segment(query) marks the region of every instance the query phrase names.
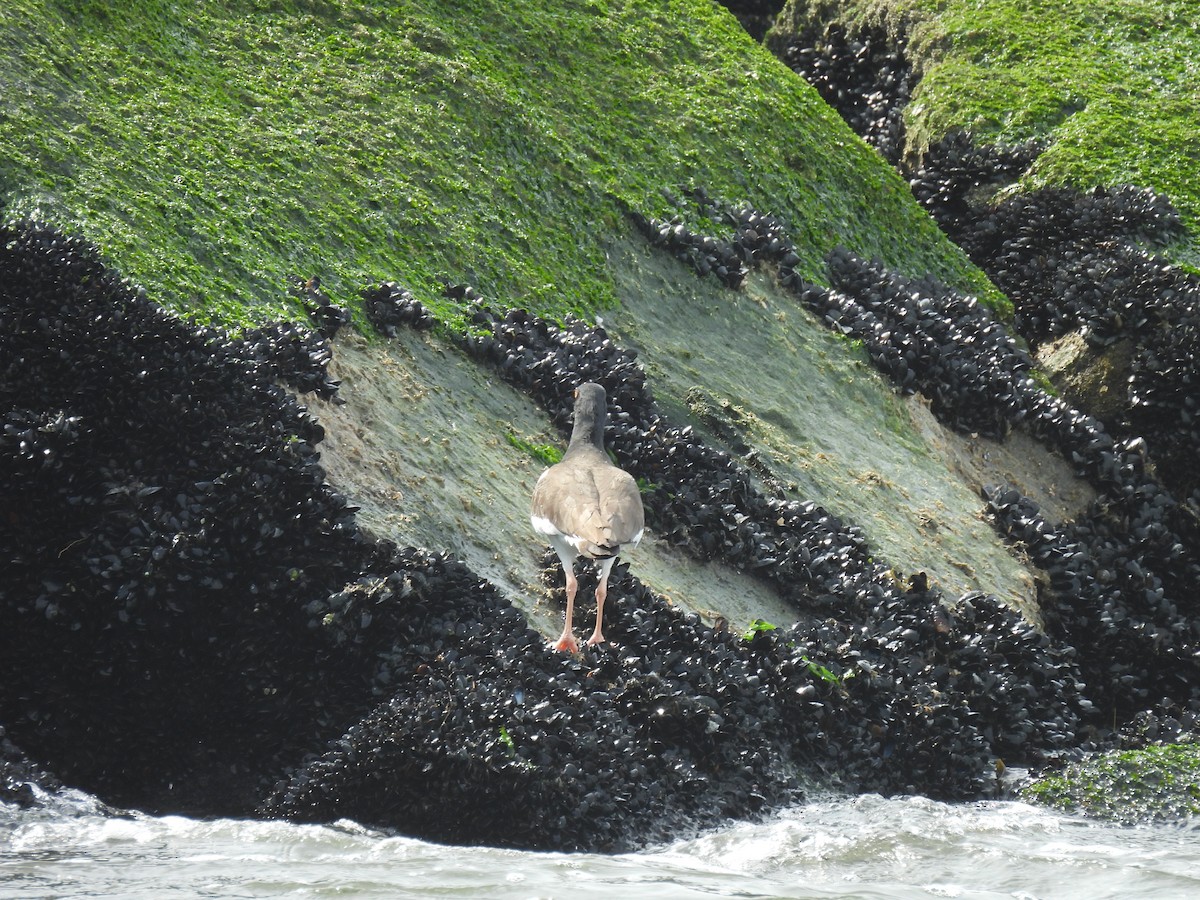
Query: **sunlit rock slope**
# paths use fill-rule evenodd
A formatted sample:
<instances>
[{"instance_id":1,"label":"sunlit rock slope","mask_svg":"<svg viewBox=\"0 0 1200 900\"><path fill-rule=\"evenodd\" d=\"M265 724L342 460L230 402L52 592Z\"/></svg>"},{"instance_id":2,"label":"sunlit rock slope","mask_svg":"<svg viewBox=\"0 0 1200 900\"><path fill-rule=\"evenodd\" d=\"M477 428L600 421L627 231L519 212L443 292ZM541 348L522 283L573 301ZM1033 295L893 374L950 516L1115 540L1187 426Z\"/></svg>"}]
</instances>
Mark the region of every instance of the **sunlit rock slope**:
<instances>
[{"instance_id":1,"label":"sunlit rock slope","mask_svg":"<svg viewBox=\"0 0 1200 900\"><path fill-rule=\"evenodd\" d=\"M618 850L795 801L816 785L965 799L995 788L996 759L1039 764L1111 736L1148 704L1194 706L1194 545L1187 502L1159 489L1136 442L1050 394L1009 320L1013 307L919 204L894 168L851 131L815 91L717 5L696 3L366 4L328 2L71 6L16 2L2 14L0 180L6 211L1 359L7 580L2 722L28 759L107 800L161 810L359 819L442 840ZM561 587L526 522L532 481L563 440L572 382L602 380L612 397L611 450L641 481L650 535L614 580L612 645L571 659L545 650L541 637L558 629Z\"/></svg>"}]
</instances>

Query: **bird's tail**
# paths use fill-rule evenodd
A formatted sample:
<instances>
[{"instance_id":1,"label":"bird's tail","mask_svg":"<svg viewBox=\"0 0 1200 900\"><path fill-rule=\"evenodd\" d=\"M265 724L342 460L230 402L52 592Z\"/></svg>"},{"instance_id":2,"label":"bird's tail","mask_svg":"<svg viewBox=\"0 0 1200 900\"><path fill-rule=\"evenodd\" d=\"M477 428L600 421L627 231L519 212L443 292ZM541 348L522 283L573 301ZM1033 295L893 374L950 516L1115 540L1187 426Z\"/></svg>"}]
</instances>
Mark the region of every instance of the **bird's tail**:
<instances>
[{"instance_id":1,"label":"bird's tail","mask_svg":"<svg viewBox=\"0 0 1200 900\"><path fill-rule=\"evenodd\" d=\"M620 544L600 544L585 540L580 541L577 548L581 554L589 558L600 560L612 558L618 555L620 548Z\"/></svg>"}]
</instances>

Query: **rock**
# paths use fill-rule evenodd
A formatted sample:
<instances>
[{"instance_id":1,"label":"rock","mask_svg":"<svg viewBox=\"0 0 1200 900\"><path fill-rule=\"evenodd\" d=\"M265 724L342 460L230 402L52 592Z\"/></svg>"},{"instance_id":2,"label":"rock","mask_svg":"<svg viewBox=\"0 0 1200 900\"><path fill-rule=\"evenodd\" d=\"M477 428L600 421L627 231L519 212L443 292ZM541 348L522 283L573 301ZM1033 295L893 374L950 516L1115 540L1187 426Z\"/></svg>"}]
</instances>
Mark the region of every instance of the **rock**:
<instances>
[{"instance_id":1,"label":"rock","mask_svg":"<svg viewBox=\"0 0 1200 900\"><path fill-rule=\"evenodd\" d=\"M1040 366L1066 399L1077 407L1088 410L1110 428L1118 427L1127 416L1128 404L1128 386L1134 349L1129 339L1124 339L1103 348L1093 348L1077 333L1070 333L1046 344L1040 348L1037 358Z\"/></svg>"},{"instance_id":2,"label":"rock","mask_svg":"<svg viewBox=\"0 0 1200 900\"><path fill-rule=\"evenodd\" d=\"M1020 789L1021 798L1085 816L1132 825L1193 820L1200 815L1200 743L1154 745L1141 750L1113 751L1068 764L1059 771L1041 776Z\"/></svg>"}]
</instances>

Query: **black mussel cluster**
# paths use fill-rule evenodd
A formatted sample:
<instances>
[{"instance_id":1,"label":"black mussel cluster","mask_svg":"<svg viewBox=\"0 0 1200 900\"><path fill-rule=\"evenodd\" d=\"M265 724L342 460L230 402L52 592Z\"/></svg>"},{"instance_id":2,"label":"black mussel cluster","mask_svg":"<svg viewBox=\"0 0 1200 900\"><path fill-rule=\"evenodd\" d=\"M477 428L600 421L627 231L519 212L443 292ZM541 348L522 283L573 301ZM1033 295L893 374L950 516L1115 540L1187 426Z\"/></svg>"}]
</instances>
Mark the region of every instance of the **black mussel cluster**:
<instances>
[{"instance_id":1,"label":"black mussel cluster","mask_svg":"<svg viewBox=\"0 0 1200 900\"><path fill-rule=\"evenodd\" d=\"M289 322L281 322L250 330L228 340L224 349L228 356L254 368L259 376L281 381L301 393L312 393L327 400L338 402L337 391L340 383L328 376L328 365L332 358L332 353L328 340L320 334ZM219 333L213 332L213 338L220 341Z\"/></svg>"},{"instance_id":2,"label":"black mussel cluster","mask_svg":"<svg viewBox=\"0 0 1200 900\"><path fill-rule=\"evenodd\" d=\"M1014 326L1033 347L1065 333L1080 332L1094 348L1121 342L1128 348L1129 370L1115 371L1110 390L1126 389L1124 411L1108 421L1119 435L1144 438L1162 480L1180 495L1193 495L1200 486L1193 461L1200 450L1200 429L1197 425L1195 391L1200 344L1200 279L1146 251L1145 246L1167 242L1179 233L1179 217L1165 198L1145 190L1122 187L1081 192L1063 189L1046 189L1014 196L992 207L959 202L965 211L947 212L935 201L928 208L971 257L1014 302ZM941 148L933 148L926 168L936 182ZM1024 160L1015 157L1014 170Z\"/></svg>"},{"instance_id":3,"label":"black mussel cluster","mask_svg":"<svg viewBox=\"0 0 1200 900\"><path fill-rule=\"evenodd\" d=\"M1179 508L1168 494L1140 475L1135 465L1120 490L1103 494L1091 512L1077 521L1056 525L1045 520L1036 504L1009 487L997 486L986 491L989 509L1002 532L1049 575L1051 589L1045 599L1048 631L1087 651L1081 663L1091 689L1091 701L1127 729L1146 709L1174 709L1193 722L1200 714L1200 604L1197 600L1200 575L1194 540L1181 539L1178 523L1195 512Z\"/></svg>"},{"instance_id":4,"label":"black mussel cluster","mask_svg":"<svg viewBox=\"0 0 1200 900\"><path fill-rule=\"evenodd\" d=\"M359 533L351 506L327 485L315 449L323 429L278 382L283 378L328 393L325 341L286 325L236 337L183 322L152 303L105 267L91 247L34 223L5 227L0 244L0 551L5 561L0 603L7 625L0 632L0 719L21 748L64 780L120 803L224 813L251 808L259 782L273 780L284 763L331 736L367 704L364 687L333 690L313 660L326 653L325 640L294 611L299 598L329 595L375 562L379 549ZM370 683L360 664L341 659L347 681Z\"/></svg>"},{"instance_id":5,"label":"black mussel cluster","mask_svg":"<svg viewBox=\"0 0 1200 900\"><path fill-rule=\"evenodd\" d=\"M1030 359L986 309L932 281L905 279L842 251L830 255L831 290L803 284L781 267L781 280L795 288L803 302L835 329L863 340L874 363L904 390L921 389L943 420L958 428L1001 436L1018 421L1074 465L1102 495L1091 512L1067 528L1084 550L1043 558L1055 595L1066 605L1053 632L1067 647L1089 647L1079 664L1088 684L1096 685L1096 699L1121 721L1150 702L1196 712L1197 658L1194 599L1200 587L1196 552L1200 544L1200 499L1194 489L1180 501L1156 479L1169 462L1194 449L1189 391L1192 380L1194 330L1189 327L1191 287L1147 278L1140 282L1147 298L1143 309L1171 310L1175 329L1159 328L1134 361L1133 393L1142 384L1158 408L1144 419L1156 445L1132 433L1114 439L1099 421L1043 391L1029 376ZM1137 224L1156 221L1157 214L1145 207L1123 213L1104 203L1095 218L1120 222L1121 233L1145 237ZM1103 559L1098 582L1089 581L1088 559ZM1096 707L1090 703L1079 706L1084 721ZM997 522L1007 531L1005 511L998 509ZM1096 619L1091 612L1096 604L1109 611ZM1100 635L1092 627L1098 622L1108 630ZM1173 482L1189 484L1181 474Z\"/></svg>"},{"instance_id":6,"label":"black mussel cluster","mask_svg":"<svg viewBox=\"0 0 1200 900\"><path fill-rule=\"evenodd\" d=\"M1200 733L1200 713L1194 708L1186 708L1165 700L1147 709L1139 710L1123 728L1121 736L1123 747L1138 749L1157 744L1195 742L1195 736Z\"/></svg>"},{"instance_id":7,"label":"black mussel cluster","mask_svg":"<svg viewBox=\"0 0 1200 900\"><path fill-rule=\"evenodd\" d=\"M1014 325L1031 344L1081 329L1089 341L1099 346L1157 328L1196 302L1198 286L1181 271L1141 249L1142 243L1165 241L1177 232L1178 216L1164 198L1146 190L1124 187L1084 191L1050 188L1012 196L993 207L975 210L947 232L1014 302ZM930 207L939 220L943 219L936 207Z\"/></svg>"},{"instance_id":8,"label":"black mussel cluster","mask_svg":"<svg viewBox=\"0 0 1200 900\"><path fill-rule=\"evenodd\" d=\"M23 474L34 475L58 468L61 453L79 438L80 417L68 415L64 410L33 410L17 408L6 411L3 417L3 430L0 434L0 450L11 469L13 478Z\"/></svg>"},{"instance_id":9,"label":"black mussel cluster","mask_svg":"<svg viewBox=\"0 0 1200 900\"><path fill-rule=\"evenodd\" d=\"M962 132L930 146L915 169L906 173L915 196L1014 303L1014 326L1031 347L1070 332L1081 332L1094 348L1124 341L1129 371L1116 371L1111 390L1128 383L1126 410L1108 420L1114 439L1097 420L1032 387L1022 374L1026 363L982 364L975 384L994 378L1001 404L988 404L1000 424L1025 419L1032 431L1074 463L1101 491L1093 510L1076 522L1057 526L1044 520L1030 501L1002 485L989 491L988 500L998 526L1049 574L1052 634L1088 651L1080 660L1094 699L1117 722L1149 718L1169 725L1132 728L1145 739L1180 734L1179 721L1194 723L1198 711L1196 605L1200 478L1193 463L1200 449L1196 394L1200 345L1200 280L1148 252L1146 247L1169 242L1180 233L1179 217L1164 196L1129 186L1091 190L1047 189L1014 194L995 204L988 189L1016 181L1040 152L1034 144L1013 148L978 147ZM865 101L892 83L890 75L875 84L857 73L841 75L840 87ZM895 350L871 354L902 386L909 373L895 362ZM816 41L806 58L830 57ZM865 137L869 129L848 114L847 119ZM870 344L869 327L855 330ZM1146 709L1175 710L1155 716Z\"/></svg>"},{"instance_id":10,"label":"black mussel cluster","mask_svg":"<svg viewBox=\"0 0 1200 900\"><path fill-rule=\"evenodd\" d=\"M1145 435L1150 445L1157 469L1164 481L1189 500L1193 508L1200 508L1200 472L1195 464L1200 453L1200 316L1191 315L1180 317L1168 327L1160 327L1149 333L1132 360L1129 381L1129 400L1128 427L1131 432ZM1200 297L1198 297L1194 310L1200 311Z\"/></svg>"},{"instance_id":11,"label":"black mussel cluster","mask_svg":"<svg viewBox=\"0 0 1200 900\"><path fill-rule=\"evenodd\" d=\"M1028 360L1005 336L1003 328L975 306L971 308L983 332L971 331L972 316L954 303L942 308L946 317L940 325L921 319L907 325L898 316L915 304L934 310L951 294L930 284L920 287L845 256L831 265L835 291L810 287L801 292L807 303L819 312L832 308L841 316L854 316L851 334L863 339L880 369L896 378L899 371L894 362L897 348L917 342L931 355L922 366L942 362L945 347L937 341L921 343L941 327L963 328L954 343L955 364L944 368L938 377L951 379L931 388L919 374L918 387L934 398L961 385L961 401L975 405L968 421L950 414L950 424L972 427L990 419L997 423L1025 422L1029 431L1073 463L1101 494L1091 511L1074 523L1054 527L1012 489L996 488L987 498L1001 530L1022 546L1050 578L1050 633L1069 646L1087 649L1078 662L1091 693L1090 701L1122 723L1136 711L1158 701L1200 711L1200 631L1195 624L1200 583L1195 502L1180 503L1148 473L1145 442L1139 439L1114 440L1100 422L1041 390L1028 376ZM862 308L891 311L892 319L863 318L858 311ZM847 264L862 275L856 282L844 277ZM934 403L935 411L955 410L956 403Z\"/></svg>"},{"instance_id":12,"label":"black mussel cluster","mask_svg":"<svg viewBox=\"0 0 1200 900\"><path fill-rule=\"evenodd\" d=\"M1013 183L1033 164L1042 149L1034 142L1010 148L976 145L967 132L956 131L929 146L913 169L902 168L915 198L935 218L942 230L956 242L974 227L987 227L981 223L980 197L985 193Z\"/></svg>"},{"instance_id":13,"label":"black mussel cluster","mask_svg":"<svg viewBox=\"0 0 1200 900\"><path fill-rule=\"evenodd\" d=\"M1030 501L1001 486L987 495L1000 530L1022 546L1050 578L1051 632L1066 647L1084 647L1077 664L1092 697L1077 704L1082 720L1100 724L1093 714L1099 704L1121 723L1147 705L1158 702L1200 712L1200 631L1194 623L1200 586L1196 498L1181 503L1153 477L1147 462L1147 444L1140 438L1113 439L1101 422L1042 390L1030 376L1030 360L998 321L980 305L930 280L911 281L842 251L830 255L831 289L796 284L800 299L830 326L863 341L873 363L902 389L922 391L942 420L955 427L1001 437L1018 422L1074 465L1101 493L1089 515L1057 529L1038 517L1029 517Z\"/></svg>"},{"instance_id":14,"label":"black mussel cluster","mask_svg":"<svg viewBox=\"0 0 1200 900\"><path fill-rule=\"evenodd\" d=\"M288 286L292 294L300 303L320 335L328 340L333 340L344 325L350 325L350 310L340 306L335 306L333 302L321 287L321 276L313 275L307 278L292 277Z\"/></svg>"},{"instance_id":15,"label":"black mussel cluster","mask_svg":"<svg viewBox=\"0 0 1200 900\"><path fill-rule=\"evenodd\" d=\"M616 423L629 421L648 398L645 375L634 352L617 347L602 326L590 326L577 318L569 318L564 327L519 309L510 309L500 314L481 302L475 302L469 321L474 330L462 339L467 351L496 367L507 380L521 388L545 407L560 427L569 425L573 411L573 390L579 384L590 381L601 384L607 392L610 430ZM545 350L549 346L560 347L574 374L574 378L566 379Z\"/></svg>"},{"instance_id":16,"label":"black mussel cluster","mask_svg":"<svg viewBox=\"0 0 1200 900\"><path fill-rule=\"evenodd\" d=\"M553 651L495 591L457 563L426 554L426 565L309 607L322 628L346 629L346 639L379 660L380 704L273 792L261 809L264 814L320 822L342 817L389 825L441 841L566 850L618 851L665 841L731 817L753 816L797 797L796 782L787 763L787 734L794 729L772 685L759 679L755 651L736 634L715 634L695 617L682 615L631 577L625 564L614 570L605 624L613 643L573 657ZM581 571L583 592L595 588L595 575Z\"/></svg>"},{"instance_id":17,"label":"black mussel cluster","mask_svg":"<svg viewBox=\"0 0 1200 900\"><path fill-rule=\"evenodd\" d=\"M850 127L892 164L898 163L903 153L906 133L902 114L917 80L905 53L906 40L902 32L892 35L883 27L863 24L849 31L841 24L831 23L822 27L812 26L779 42L774 50L786 64L816 88L826 102L840 114Z\"/></svg>"},{"instance_id":18,"label":"black mussel cluster","mask_svg":"<svg viewBox=\"0 0 1200 900\"><path fill-rule=\"evenodd\" d=\"M368 321L385 336L394 337L398 328L409 327L420 329L427 329L433 326L434 320L410 291L392 282L387 282L363 291L363 308Z\"/></svg>"},{"instance_id":19,"label":"black mussel cluster","mask_svg":"<svg viewBox=\"0 0 1200 900\"><path fill-rule=\"evenodd\" d=\"M731 205L712 198L703 188L691 188L684 193L699 216L707 218L732 233L728 239L696 233L686 225L682 214L666 220L647 217L636 211L631 211L630 218L652 245L666 250L682 261L689 264L701 276L713 275L729 288L739 287L753 265L761 261L771 260L787 268L793 268L800 260L785 232L782 222L773 216L758 212L747 204ZM671 198L682 207L684 201L679 198Z\"/></svg>"},{"instance_id":20,"label":"black mussel cluster","mask_svg":"<svg viewBox=\"0 0 1200 900\"><path fill-rule=\"evenodd\" d=\"M897 275L878 263L869 263L844 250L834 250L828 261L831 289L796 283L802 302L837 332L863 341L872 363L906 393L918 391L930 399L933 412L943 421L959 429L1002 438L1026 413L1026 397L1040 391L1031 378L1032 360L996 318L975 299L950 290L930 279L910 280Z\"/></svg>"},{"instance_id":21,"label":"black mussel cluster","mask_svg":"<svg viewBox=\"0 0 1200 900\"><path fill-rule=\"evenodd\" d=\"M679 218L669 221L639 217L635 221L652 243L669 251L677 258L693 266L700 275L713 274L729 287L738 287L748 273L748 269L731 243L714 237L694 234Z\"/></svg>"},{"instance_id":22,"label":"black mussel cluster","mask_svg":"<svg viewBox=\"0 0 1200 900\"><path fill-rule=\"evenodd\" d=\"M802 622L790 630L756 636L750 645L760 653L755 683L784 698L796 729L789 734L792 758L856 789L919 792L944 797L978 796L987 786L988 764L999 755L1029 761L1076 746L1084 729L1084 687L1072 648L1055 644L993 598L981 595L951 603L924 584L904 590L873 557L862 533L814 503L767 498L756 488L746 468L728 454L705 446L689 428L674 427L660 417L633 354L614 345L603 329L572 319L560 327L519 310L498 314L478 305L467 347L544 405L564 429L569 421L572 386L587 379L605 384L614 399L605 441L622 465L645 483L648 521L658 534L708 559L719 559L768 579L796 604ZM622 650L639 656L645 648L634 646ZM613 643L624 643L615 629Z\"/></svg>"}]
</instances>

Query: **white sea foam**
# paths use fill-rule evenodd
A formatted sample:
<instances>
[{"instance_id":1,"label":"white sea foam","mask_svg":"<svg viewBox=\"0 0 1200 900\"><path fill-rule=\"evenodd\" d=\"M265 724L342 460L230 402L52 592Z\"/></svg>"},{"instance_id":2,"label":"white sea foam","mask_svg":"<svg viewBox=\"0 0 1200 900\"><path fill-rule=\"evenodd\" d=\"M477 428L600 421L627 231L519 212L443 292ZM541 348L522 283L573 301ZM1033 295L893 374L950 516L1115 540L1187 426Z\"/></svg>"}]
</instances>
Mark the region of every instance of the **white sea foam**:
<instances>
[{"instance_id":1,"label":"white sea foam","mask_svg":"<svg viewBox=\"0 0 1200 900\"><path fill-rule=\"evenodd\" d=\"M1195 830L1180 827L1126 828L1102 825L1017 803L946 805L922 799L844 798L824 800L787 811L764 823L736 825L656 850L618 856L521 852L488 848L447 847L382 833L347 821L325 826L272 822L105 815L101 806L82 795L55 808L32 811L0 806L0 898L362 897L565 898L576 900L616 896L655 898L1018 898L1022 900L1096 900L1121 897L1192 898L1200 895L1200 841Z\"/></svg>"}]
</instances>

